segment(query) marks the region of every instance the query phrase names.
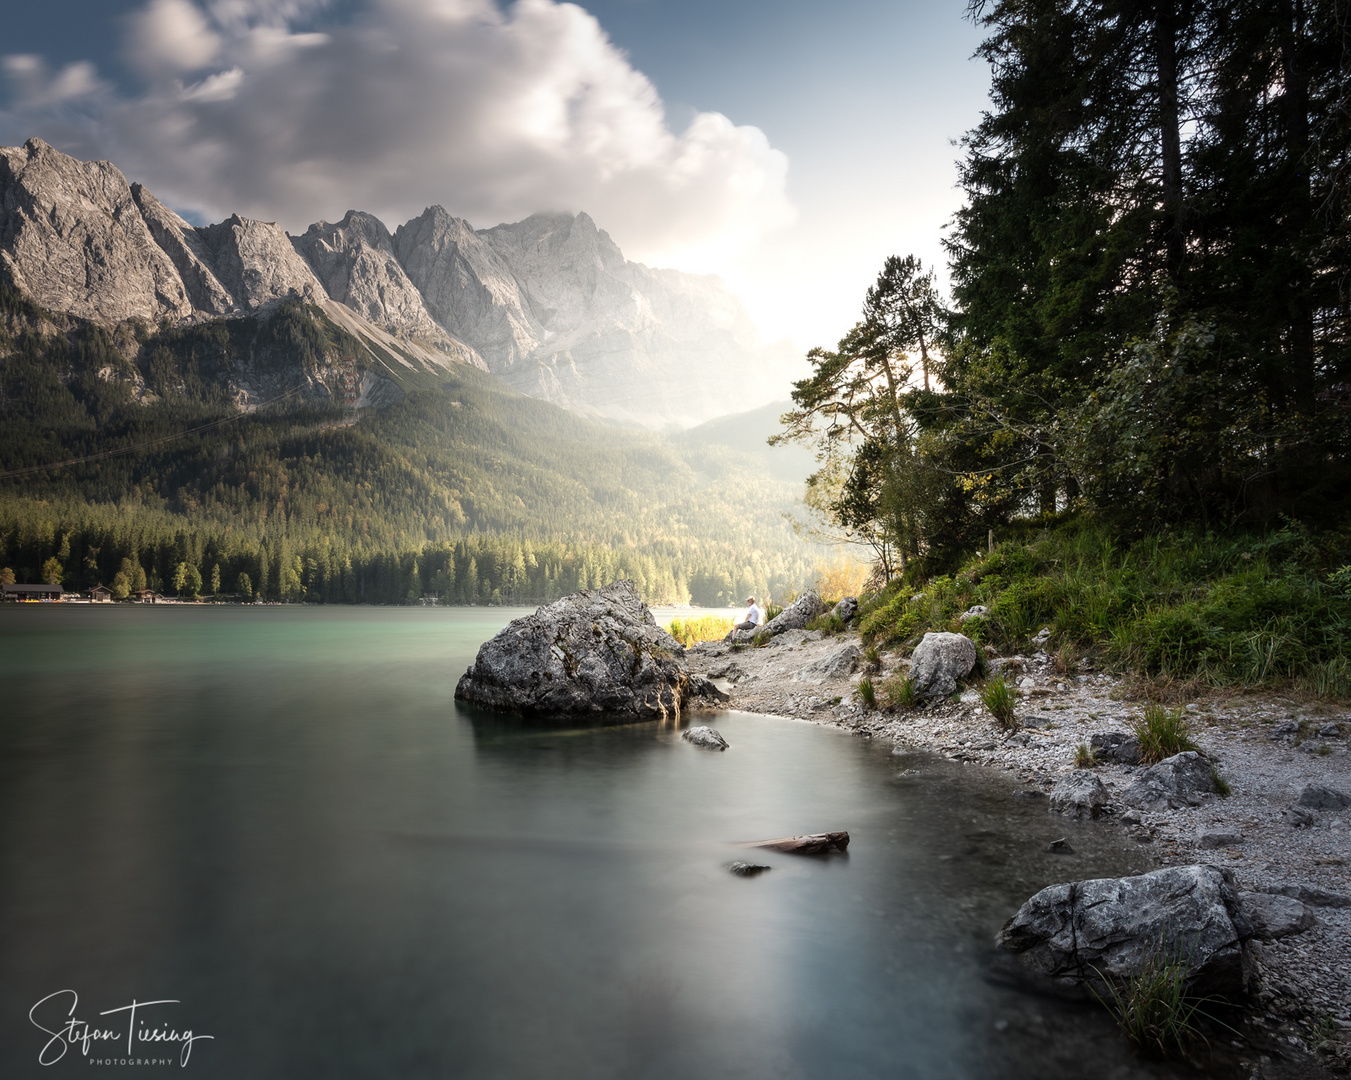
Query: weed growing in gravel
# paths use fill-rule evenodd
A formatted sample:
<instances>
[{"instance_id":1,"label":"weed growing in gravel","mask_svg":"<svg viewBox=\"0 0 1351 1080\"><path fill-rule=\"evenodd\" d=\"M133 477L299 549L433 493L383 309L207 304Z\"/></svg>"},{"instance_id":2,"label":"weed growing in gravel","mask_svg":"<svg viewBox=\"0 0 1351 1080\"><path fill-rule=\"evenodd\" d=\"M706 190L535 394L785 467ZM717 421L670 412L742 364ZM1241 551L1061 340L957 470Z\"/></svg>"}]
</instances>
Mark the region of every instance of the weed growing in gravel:
<instances>
[{"instance_id":1,"label":"weed growing in gravel","mask_svg":"<svg viewBox=\"0 0 1351 1080\"><path fill-rule=\"evenodd\" d=\"M1132 722L1132 731L1140 744L1142 759L1148 764L1155 764L1178 753L1199 749L1190 737L1185 711L1180 708L1169 710L1153 702L1147 704L1142 717Z\"/></svg>"},{"instance_id":2,"label":"weed growing in gravel","mask_svg":"<svg viewBox=\"0 0 1351 1080\"><path fill-rule=\"evenodd\" d=\"M883 700L888 706L908 710L916 708L920 703L918 694L912 680L907 676L895 675L883 683L880 688Z\"/></svg>"},{"instance_id":3,"label":"weed growing in gravel","mask_svg":"<svg viewBox=\"0 0 1351 1080\"><path fill-rule=\"evenodd\" d=\"M1001 729L1008 731L1017 730L1019 726L1015 714L1015 706L1017 694L1016 688L1010 687L1001 675L986 681L980 692L981 701L994 718Z\"/></svg>"},{"instance_id":4,"label":"weed growing in gravel","mask_svg":"<svg viewBox=\"0 0 1351 1080\"><path fill-rule=\"evenodd\" d=\"M768 646L772 640L772 635L763 630L759 630L754 635L752 641L753 646L757 648Z\"/></svg>"},{"instance_id":5,"label":"weed growing in gravel","mask_svg":"<svg viewBox=\"0 0 1351 1080\"><path fill-rule=\"evenodd\" d=\"M1094 753L1088 743L1082 741L1076 748L1074 760L1075 769L1090 769L1097 766L1098 762Z\"/></svg>"},{"instance_id":6,"label":"weed growing in gravel","mask_svg":"<svg viewBox=\"0 0 1351 1080\"><path fill-rule=\"evenodd\" d=\"M876 691L871 678L864 676L860 681L856 689L856 694L861 701L870 709L875 709L877 705Z\"/></svg>"},{"instance_id":7,"label":"weed growing in gravel","mask_svg":"<svg viewBox=\"0 0 1351 1080\"><path fill-rule=\"evenodd\" d=\"M1183 1056L1201 1035L1197 1027L1198 1018L1206 1016L1202 1009L1208 1000L1193 997L1187 992L1186 983L1191 965L1181 957L1170 958L1161 948L1147 958L1140 972L1121 982L1104 979L1110 989L1111 1001L1099 999L1115 1016L1124 1033L1141 1050L1166 1056Z\"/></svg>"},{"instance_id":8,"label":"weed growing in gravel","mask_svg":"<svg viewBox=\"0 0 1351 1080\"><path fill-rule=\"evenodd\" d=\"M1228 781L1218 770L1212 762L1211 769L1211 777L1214 788L1219 797L1226 798L1232 794L1232 787Z\"/></svg>"},{"instance_id":9,"label":"weed growing in gravel","mask_svg":"<svg viewBox=\"0 0 1351 1080\"><path fill-rule=\"evenodd\" d=\"M879 670L882 662L879 650L874 644L865 649L863 653L863 659L870 669L875 670Z\"/></svg>"}]
</instances>

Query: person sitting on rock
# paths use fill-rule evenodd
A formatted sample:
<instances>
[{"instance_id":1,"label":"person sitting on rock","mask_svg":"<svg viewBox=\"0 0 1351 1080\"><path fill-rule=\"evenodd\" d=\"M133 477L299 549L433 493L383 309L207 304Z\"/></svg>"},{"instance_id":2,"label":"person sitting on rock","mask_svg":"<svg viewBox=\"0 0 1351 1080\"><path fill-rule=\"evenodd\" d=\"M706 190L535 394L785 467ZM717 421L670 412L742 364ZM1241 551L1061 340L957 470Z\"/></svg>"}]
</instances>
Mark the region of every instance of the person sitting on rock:
<instances>
[{"instance_id":1,"label":"person sitting on rock","mask_svg":"<svg viewBox=\"0 0 1351 1080\"><path fill-rule=\"evenodd\" d=\"M748 608L742 617L733 627L727 636L728 641L739 631L753 631L765 621L765 611L757 605L755 598L752 596L747 598Z\"/></svg>"}]
</instances>

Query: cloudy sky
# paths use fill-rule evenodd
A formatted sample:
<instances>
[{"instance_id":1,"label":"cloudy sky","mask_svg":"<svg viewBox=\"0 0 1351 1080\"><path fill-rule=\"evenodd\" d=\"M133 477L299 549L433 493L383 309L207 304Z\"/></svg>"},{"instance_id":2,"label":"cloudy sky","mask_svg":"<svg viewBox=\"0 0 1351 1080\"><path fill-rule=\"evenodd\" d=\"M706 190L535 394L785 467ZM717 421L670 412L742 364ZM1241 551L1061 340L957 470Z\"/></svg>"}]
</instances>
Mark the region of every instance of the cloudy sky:
<instances>
[{"instance_id":1,"label":"cloudy sky","mask_svg":"<svg viewBox=\"0 0 1351 1080\"><path fill-rule=\"evenodd\" d=\"M953 141L977 121L989 84L984 66L970 57L980 37L957 0L591 0L582 6L543 0L178 0L7 0L0 63L0 144L13 145L36 133L68 153L109 158L195 222L218 220L231 212L280 221L293 232L356 207L374 212L392 228L437 202L482 228L544 210L586 211L639 262L721 274L746 301L768 337L791 337L800 347L832 343L855 321L863 292L888 254L914 252L928 264L941 261L939 236L957 204Z\"/></svg>"}]
</instances>

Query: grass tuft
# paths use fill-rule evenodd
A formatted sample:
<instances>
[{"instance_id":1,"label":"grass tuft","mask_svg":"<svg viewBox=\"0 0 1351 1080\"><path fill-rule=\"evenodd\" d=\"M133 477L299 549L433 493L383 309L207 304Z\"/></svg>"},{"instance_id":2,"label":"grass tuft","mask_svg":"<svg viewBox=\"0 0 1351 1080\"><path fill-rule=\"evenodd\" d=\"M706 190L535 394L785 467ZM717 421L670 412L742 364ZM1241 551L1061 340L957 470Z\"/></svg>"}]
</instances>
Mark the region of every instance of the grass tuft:
<instances>
[{"instance_id":1,"label":"grass tuft","mask_svg":"<svg viewBox=\"0 0 1351 1080\"><path fill-rule=\"evenodd\" d=\"M1228 798L1232 793L1232 788L1229 782L1218 770L1212 762L1211 769L1211 777L1214 788L1217 795L1222 798Z\"/></svg>"},{"instance_id":2,"label":"grass tuft","mask_svg":"<svg viewBox=\"0 0 1351 1080\"><path fill-rule=\"evenodd\" d=\"M1143 761L1147 764L1155 764L1178 753L1197 750L1197 746L1191 739L1185 712L1181 707L1169 710L1158 704L1153 702L1146 704L1143 715L1131 723L1132 731L1139 742Z\"/></svg>"},{"instance_id":3,"label":"grass tuft","mask_svg":"<svg viewBox=\"0 0 1351 1080\"><path fill-rule=\"evenodd\" d=\"M1209 1000L1192 996L1186 988L1191 965L1181 957L1170 957L1160 948L1147 958L1140 972L1122 982L1107 980L1111 1001L1099 999L1115 1016L1119 1025L1130 1041L1142 1051L1166 1057L1183 1057L1201 1037L1197 1020L1208 1015L1201 1009Z\"/></svg>"},{"instance_id":4,"label":"grass tuft","mask_svg":"<svg viewBox=\"0 0 1351 1080\"><path fill-rule=\"evenodd\" d=\"M1082 742L1075 748L1074 767L1078 769L1088 769L1095 768L1099 763L1093 751L1087 742Z\"/></svg>"},{"instance_id":5,"label":"grass tuft","mask_svg":"<svg viewBox=\"0 0 1351 1080\"><path fill-rule=\"evenodd\" d=\"M870 677L865 676L860 681L855 692L857 696L868 709L875 709L877 705L876 689Z\"/></svg>"},{"instance_id":6,"label":"grass tuft","mask_svg":"<svg viewBox=\"0 0 1351 1080\"><path fill-rule=\"evenodd\" d=\"M1013 731L1019 728L1015 713L1017 690L1006 683L1002 675L987 680L980 692L980 698L1001 729L1007 731Z\"/></svg>"},{"instance_id":7,"label":"grass tuft","mask_svg":"<svg viewBox=\"0 0 1351 1080\"><path fill-rule=\"evenodd\" d=\"M917 707L920 702L914 683L908 675L895 675L882 684L881 691L884 702L890 707L911 710Z\"/></svg>"}]
</instances>

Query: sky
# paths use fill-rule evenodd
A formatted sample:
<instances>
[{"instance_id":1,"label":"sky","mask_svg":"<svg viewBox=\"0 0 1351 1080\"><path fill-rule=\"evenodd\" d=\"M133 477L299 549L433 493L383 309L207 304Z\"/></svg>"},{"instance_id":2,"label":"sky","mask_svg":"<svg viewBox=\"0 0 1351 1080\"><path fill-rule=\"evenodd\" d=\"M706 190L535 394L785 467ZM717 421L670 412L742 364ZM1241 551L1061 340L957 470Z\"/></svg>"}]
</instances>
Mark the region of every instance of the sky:
<instances>
[{"instance_id":1,"label":"sky","mask_svg":"<svg viewBox=\"0 0 1351 1080\"><path fill-rule=\"evenodd\" d=\"M233 213L280 222L293 233L356 208L376 213L391 229L435 203L483 228L541 211L585 211L637 262L720 275L745 302L768 340L787 338L800 348L833 344L857 320L864 292L888 255L914 253L945 278L940 237L958 205L955 143L987 106L988 70L972 56L981 36L958 0L594 0L581 6L546 0L48 0L0 0L5 10L0 45L0 145L17 145L34 134L76 156L107 158L195 223L219 220Z\"/></svg>"}]
</instances>

